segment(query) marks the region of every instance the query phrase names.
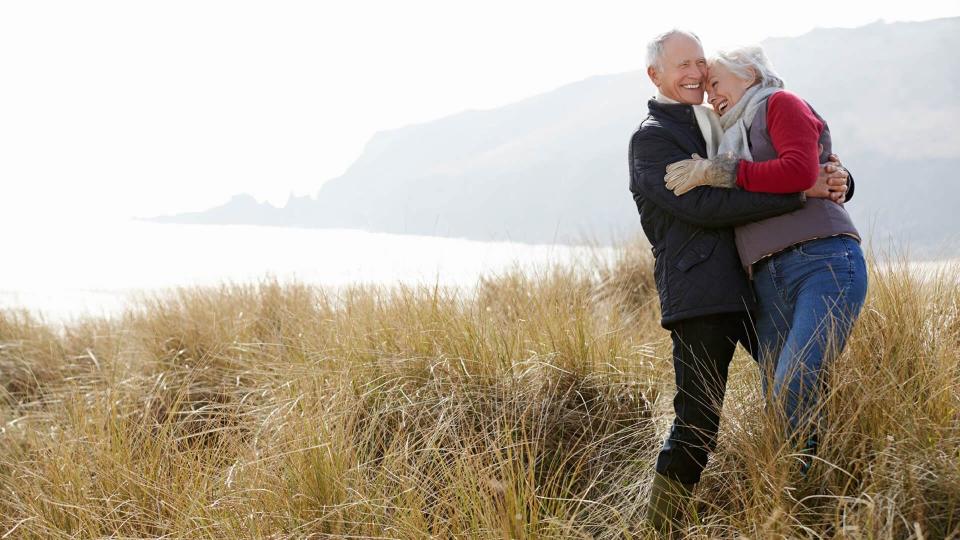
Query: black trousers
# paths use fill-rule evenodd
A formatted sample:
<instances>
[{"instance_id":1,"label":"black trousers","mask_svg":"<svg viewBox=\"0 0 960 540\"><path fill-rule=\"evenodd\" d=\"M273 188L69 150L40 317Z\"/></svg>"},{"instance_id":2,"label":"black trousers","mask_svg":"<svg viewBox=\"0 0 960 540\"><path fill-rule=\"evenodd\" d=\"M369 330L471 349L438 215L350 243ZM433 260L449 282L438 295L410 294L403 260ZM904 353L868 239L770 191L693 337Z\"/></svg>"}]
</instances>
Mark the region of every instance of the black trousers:
<instances>
[{"instance_id":1,"label":"black trousers","mask_svg":"<svg viewBox=\"0 0 960 540\"><path fill-rule=\"evenodd\" d=\"M739 342L755 357L758 347L756 333L748 312L703 316L680 321L671 328L676 386L676 394L673 401L675 416L671 429L658 456L656 466L657 473L687 484L699 482L702 472L707 464L708 456L715 448L729 365Z\"/></svg>"}]
</instances>

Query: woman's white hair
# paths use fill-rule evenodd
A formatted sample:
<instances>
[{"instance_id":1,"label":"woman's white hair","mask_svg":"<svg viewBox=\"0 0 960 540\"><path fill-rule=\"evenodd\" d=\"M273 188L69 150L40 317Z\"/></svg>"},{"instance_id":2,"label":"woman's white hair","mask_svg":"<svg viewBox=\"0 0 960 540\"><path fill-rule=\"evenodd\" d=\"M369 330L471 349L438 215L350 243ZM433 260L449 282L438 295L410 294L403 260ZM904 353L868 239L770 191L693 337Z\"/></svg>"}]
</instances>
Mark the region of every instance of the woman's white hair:
<instances>
[{"instance_id":1,"label":"woman's white hair","mask_svg":"<svg viewBox=\"0 0 960 540\"><path fill-rule=\"evenodd\" d=\"M784 80L775 72L772 64L760 46L747 46L728 51L721 51L709 60L708 65L721 64L739 78L747 81L752 80L755 84L759 83L761 87L770 87L785 88Z\"/></svg>"},{"instance_id":2,"label":"woman's white hair","mask_svg":"<svg viewBox=\"0 0 960 540\"><path fill-rule=\"evenodd\" d=\"M659 71L663 70L662 61L663 50L665 42L670 38L676 35L686 36L696 41L697 43L702 45L698 36L691 32L678 29L673 29L657 36L647 44L647 55L646 59L648 67L652 66Z\"/></svg>"}]
</instances>

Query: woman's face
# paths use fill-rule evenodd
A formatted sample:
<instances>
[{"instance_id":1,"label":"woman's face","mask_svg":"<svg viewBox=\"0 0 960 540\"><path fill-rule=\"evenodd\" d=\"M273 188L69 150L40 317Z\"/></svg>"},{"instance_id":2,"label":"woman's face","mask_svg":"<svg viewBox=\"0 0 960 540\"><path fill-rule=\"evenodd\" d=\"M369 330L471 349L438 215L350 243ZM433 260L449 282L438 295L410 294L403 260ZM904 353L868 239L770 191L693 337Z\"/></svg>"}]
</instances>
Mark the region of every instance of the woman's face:
<instances>
[{"instance_id":1,"label":"woman's face","mask_svg":"<svg viewBox=\"0 0 960 540\"><path fill-rule=\"evenodd\" d=\"M740 78L724 66L718 62L713 62L709 65L707 90L708 101L717 113L721 116L732 108L742 97L746 90L754 84L753 80L745 80Z\"/></svg>"}]
</instances>

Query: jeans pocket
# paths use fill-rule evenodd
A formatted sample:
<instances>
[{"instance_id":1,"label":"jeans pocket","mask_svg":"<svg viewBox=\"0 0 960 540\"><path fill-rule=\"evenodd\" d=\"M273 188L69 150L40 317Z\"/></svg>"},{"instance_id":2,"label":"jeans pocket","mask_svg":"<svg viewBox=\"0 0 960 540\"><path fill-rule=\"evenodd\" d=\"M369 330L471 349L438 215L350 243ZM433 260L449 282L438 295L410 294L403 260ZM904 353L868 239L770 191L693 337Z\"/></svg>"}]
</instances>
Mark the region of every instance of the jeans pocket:
<instances>
[{"instance_id":1,"label":"jeans pocket","mask_svg":"<svg viewBox=\"0 0 960 540\"><path fill-rule=\"evenodd\" d=\"M840 237L831 237L827 238L817 239L804 242L798 245L796 250L803 260L820 260L834 258L847 258L850 254L845 239Z\"/></svg>"}]
</instances>

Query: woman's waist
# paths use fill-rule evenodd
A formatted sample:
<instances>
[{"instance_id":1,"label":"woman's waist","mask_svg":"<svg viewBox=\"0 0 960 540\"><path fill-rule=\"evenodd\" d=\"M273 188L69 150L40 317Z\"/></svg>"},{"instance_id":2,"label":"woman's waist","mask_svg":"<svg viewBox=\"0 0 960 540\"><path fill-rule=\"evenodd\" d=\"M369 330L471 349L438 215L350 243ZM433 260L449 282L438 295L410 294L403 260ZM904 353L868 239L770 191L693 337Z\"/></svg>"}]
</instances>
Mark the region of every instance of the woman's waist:
<instances>
[{"instance_id":1,"label":"woman's waist","mask_svg":"<svg viewBox=\"0 0 960 540\"><path fill-rule=\"evenodd\" d=\"M736 228L736 245L743 265L748 271L752 264L769 256L807 241L843 235L851 237L859 241L861 237L845 209L840 205L826 199L809 199L803 209L745 225Z\"/></svg>"},{"instance_id":2,"label":"woman's waist","mask_svg":"<svg viewBox=\"0 0 960 540\"><path fill-rule=\"evenodd\" d=\"M847 233L843 233L831 236L811 238L794 244L758 261L757 266L773 259L781 260L788 257L797 256L803 256L815 258L830 255L848 255L855 251L863 253L859 246L861 238Z\"/></svg>"}]
</instances>

